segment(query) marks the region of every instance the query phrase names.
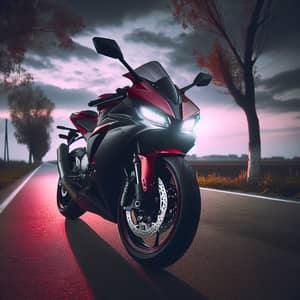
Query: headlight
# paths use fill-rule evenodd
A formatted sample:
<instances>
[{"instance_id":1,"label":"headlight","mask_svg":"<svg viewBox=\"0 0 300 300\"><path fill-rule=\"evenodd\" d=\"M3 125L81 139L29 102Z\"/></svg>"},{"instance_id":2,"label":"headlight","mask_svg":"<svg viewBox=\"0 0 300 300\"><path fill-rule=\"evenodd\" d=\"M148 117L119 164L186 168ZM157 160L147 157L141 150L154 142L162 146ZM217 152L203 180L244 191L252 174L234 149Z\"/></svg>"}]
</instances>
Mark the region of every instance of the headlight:
<instances>
[{"instance_id":1,"label":"headlight","mask_svg":"<svg viewBox=\"0 0 300 300\"><path fill-rule=\"evenodd\" d=\"M182 132L187 133L185 134L190 134L194 136L196 136L197 130L198 132L199 126L200 117L201 116L197 115L184 121L183 122L181 128Z\"/></svg>"},{"instance_id":2,"label":"headlight","mask_svg":"<svg viewBox=\"0 0 300 300\"><path fill-rule=\"evenodd\" d=\"M170 123L169 118L158 112L157 112L154 110L147 107L140 107L139 112L140 116L150 123L151 123L151 125L162 127L168 127Z\"/></svg>"}]
</instances>

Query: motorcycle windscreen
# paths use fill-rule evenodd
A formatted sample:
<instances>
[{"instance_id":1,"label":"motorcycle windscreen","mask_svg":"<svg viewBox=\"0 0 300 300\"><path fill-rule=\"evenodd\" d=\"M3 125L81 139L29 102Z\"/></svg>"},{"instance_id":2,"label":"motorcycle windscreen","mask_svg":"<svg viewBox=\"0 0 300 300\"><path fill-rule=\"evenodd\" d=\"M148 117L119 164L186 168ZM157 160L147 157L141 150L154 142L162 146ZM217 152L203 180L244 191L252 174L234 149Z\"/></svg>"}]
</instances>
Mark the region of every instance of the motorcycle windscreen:
<instances>
[{"instance_id":1,"label":"motorcycle windscreen","mask_svg":"<svg viewBox=\"0 0 300 300\"><path fill-rule=\"evenodd\" d=\"M176 104L181 104L181 98L177 92L176 88L174 84L168 74L158 61L151 61L135 69L136 73L143 78L150 82L153 87L164 97L170 101Z\"/></svg>"}]
</instances>

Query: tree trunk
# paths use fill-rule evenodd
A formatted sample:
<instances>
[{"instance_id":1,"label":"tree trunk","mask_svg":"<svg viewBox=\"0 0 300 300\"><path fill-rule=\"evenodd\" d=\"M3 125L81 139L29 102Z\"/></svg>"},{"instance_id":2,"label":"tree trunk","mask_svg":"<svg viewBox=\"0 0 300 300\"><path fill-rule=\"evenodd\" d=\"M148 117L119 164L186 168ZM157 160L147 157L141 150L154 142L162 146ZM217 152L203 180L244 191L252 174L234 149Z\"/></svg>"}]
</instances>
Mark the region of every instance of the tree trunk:
<instances>
[{"instance_id":1,"label":"tree trunk","mask_svg":"<svg viewBox=\"0 0 300 300\"><path fill-rule=\"evenodd\" d=\"M255 106L250 108L245 109L247 119L249 136L249 150L247 176L247 180L248 184L253 185L257 185L259 178L260 174L261 162L261 146L260 131L259 122L256 111Z\"/></svg>"},{"instance_id":2,"label":"tree trunk","mask_svg":"<svg viewBox=\"0 0 300 300\"><path fill-rule=\"evenodd\" d=\"M30 146L29 149L29 164L32 164L32 151Z\"/></svg>"}]
</instances>

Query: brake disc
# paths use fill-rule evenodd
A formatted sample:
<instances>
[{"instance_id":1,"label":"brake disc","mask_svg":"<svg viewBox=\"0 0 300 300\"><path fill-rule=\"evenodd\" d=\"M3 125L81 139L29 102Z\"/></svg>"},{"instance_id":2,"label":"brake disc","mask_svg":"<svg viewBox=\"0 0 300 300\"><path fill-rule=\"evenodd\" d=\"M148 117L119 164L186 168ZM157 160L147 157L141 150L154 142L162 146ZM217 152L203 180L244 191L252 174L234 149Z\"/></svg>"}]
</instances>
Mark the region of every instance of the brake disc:
<instances>
[{"instance_id":1,"label":"brake disc","mask_svg":"<svg viewBox=\"0 0 300 300\"><path fill-rule=\"evenodd\" d=\"M158 180L158 188L160 204L160 208L155 222L147 223L140 221L138 222L133 220L132 211L126 211L126 217L128 225L131 231L137 236L141 238L145 238L150 237L156 234L160 228L164 220L168 205L168 201L167 192L165 186L163 182L159 177Z\"/></svg>"}]
</instances>

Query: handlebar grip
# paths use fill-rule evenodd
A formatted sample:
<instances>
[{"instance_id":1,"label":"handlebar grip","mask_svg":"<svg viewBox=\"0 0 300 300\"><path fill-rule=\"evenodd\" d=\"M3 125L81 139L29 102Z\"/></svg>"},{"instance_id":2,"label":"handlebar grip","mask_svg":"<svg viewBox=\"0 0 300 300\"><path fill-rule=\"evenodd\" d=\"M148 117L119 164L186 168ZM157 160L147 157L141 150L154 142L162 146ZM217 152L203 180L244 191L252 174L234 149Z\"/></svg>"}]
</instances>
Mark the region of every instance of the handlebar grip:
<instances>
[{"instance_id":1,"label":"handlebar grip","mask_svg":"<svg viewBox=\"0 0 300 300\"><path fill-rule=\"evenodd\" d=\"M101 102L101 100L97 99L95 100L93 100L88 102L88 106L92 107L95 106Z\"/></svg>"},{"instance_id":2,"label":"handlebar grip","mask_svg":"<svg viewBox=\"0 0 300 300\"><path fill-rule=\"evenodd\" d=\"M68 130L72 132L78 132L78 130L73 128L69 128L64 126L57 125L59 126L56 126L57 129Z\"/></svg>"},{"instance_id":3,"label":"handlebar grip","mask_svg":"<svg viewBox=\"0 0 300 300\"><path fill-rule=\"evenodd\" d=\"M68 136L63 134L59 134L59 138L68 139Z\"/></svg>"}]
</instances>

